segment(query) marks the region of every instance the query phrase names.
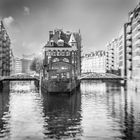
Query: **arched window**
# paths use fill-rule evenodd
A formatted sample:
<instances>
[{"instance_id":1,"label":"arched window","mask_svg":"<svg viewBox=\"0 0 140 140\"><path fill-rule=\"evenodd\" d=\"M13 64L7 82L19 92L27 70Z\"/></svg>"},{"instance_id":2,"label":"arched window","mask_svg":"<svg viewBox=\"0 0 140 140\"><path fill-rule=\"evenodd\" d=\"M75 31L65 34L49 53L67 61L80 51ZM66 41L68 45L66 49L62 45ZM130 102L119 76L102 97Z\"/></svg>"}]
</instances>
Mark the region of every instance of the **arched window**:
<instances>
[{"instance_id":1,"label":"arched window","mask_svg":"<svg viewBox=\"0 0 140 140\"><path fill-rule=\"evenodd\" d=\"M52 50L51 52L51 56L54 56L54 52Z\"/></svg>"},{"instance_id":2,"label":"arched window","mask_svg":"<svg viewBox=\"0 0 140 140\"><path fill-rule=\"evenodd\" d=\"M63 61L69 63L69 59L65 58L64 57Z\"/></svg>"},{"instance_id":3,"label":"arched window","mask_svg":"<svg viewBox=\"0 0 140 140\"><path fill-rule=\"evenodd\" d=\"M70 56L70 52L68 51L66 51L66 56Z\"/></svg>"},{"instance_id":4,"label":"arched window","mask_svg":"<svg viewBox=\"0 0 140 140\"><path fill-rule=\"evenodd\" d=\"M62 56L62 51L60 51L60 56Z\"/></svg>"},{"instance_id":5,"label":"arched window","mask_svg":"<svg viewBox=\"0 0 140 140\"><path fill-rule=\"evenodd\" d=\"M51 50L48 50L48 56L51 56Z\"/></svg>"},{"instance_id":6,"label":"arched window","mask_svg":"<svg viewBox=\"0 0 140 140\"><path fill-rule=\"evenodd\" d=\"M51 51L49 51L48 54L48 56L51 56Z\"/></svg>"},{"instance_id":7,"label":"arched window","mask_svg":"<svg viewBox=\"0 0 140 140\"><path fill-rule=\"evenodd\" d=\"M48 51L46 51L46 56L48 56Z\"/></svg>"},{"instance_id":8,"label":"arched window","mask_svg":"<svg viewBox=\"0 0 140 140\"><path fill-rule=\"evenodd\" d=\"M72 56L74 56L74 51L72 51Z\"/></svg>"},{"instance_id":9,"label":"arched window","mask_svg":"<svg viewBox=\"0 0 140 140\"><path fill-rule=\"evenodd\" d=\"M74 60L75 54L74 56L74 51L72 51L72 62L74 65Z\"/></svg>"},{"instance_id":10,"label":"arched window","mask_svg":"<svg viewBox=\"0 0 140 140\"><path fill-rule=\"evenodd\" d=\"M54 62L58 62L60 60L57 58L55 58L51 61Z\"/></svg>"},{"instance_id":11,"label":"arched window","mask_svg":"<svg viewBox=\"0 0 140 140\"><path fill-rule=\"evenodd\" d=\"M62 50L62 56L65 56L65 52L66 51Z\"/></svg>"},{"instance_id":12,"label":"arched window","mask_svg":"<svg viewBox=\"0 0 140 140\"><path fill-rule=\"evenodd\" d=\"M57 56L60 56L60 51L58 49L57 54Z\"/></svg>"},{"instance_id":13,"label":"arched window","mask_svg":"<svg viewBox=\"0 0 140 140\"><path fill-rule=\"evenodd\" d=\"M54 54L55 57L57 55L57 51L55 50L53 50Z\"/></svg>"}]
</instances>

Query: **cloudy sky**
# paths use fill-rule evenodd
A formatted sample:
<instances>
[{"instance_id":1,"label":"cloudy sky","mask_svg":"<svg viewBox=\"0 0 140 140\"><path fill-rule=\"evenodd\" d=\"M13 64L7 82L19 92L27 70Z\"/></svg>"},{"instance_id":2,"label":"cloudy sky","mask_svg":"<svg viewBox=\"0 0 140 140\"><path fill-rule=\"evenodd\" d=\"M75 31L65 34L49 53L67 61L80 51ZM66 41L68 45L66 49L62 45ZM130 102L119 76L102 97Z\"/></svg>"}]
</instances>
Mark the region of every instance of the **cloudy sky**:
<instances>
[{"instance_id":1,"label":"cloudy sky","mask_svg":"<svg viewBox=\"0 0 140 140\"><path fill-rule=\"evenodd\" d=\"M13 51L16 56L20 56L23 54L28 54L35 53L39 52L48 39L48 34L49 30L52 30L56 28L60 28L65 31L69 30L70 31L76 31L81 30L82 38L82 42L84 49L83 48L84 53L100 49L105 49L105 45L113 38L117 36L121 29L123 25L123 23L127 21L128 17L128 12L135 8L139 0L0 0L0 18L4 20L4 23L7 29L11 39Z\"/></svg>"}]
</instances>

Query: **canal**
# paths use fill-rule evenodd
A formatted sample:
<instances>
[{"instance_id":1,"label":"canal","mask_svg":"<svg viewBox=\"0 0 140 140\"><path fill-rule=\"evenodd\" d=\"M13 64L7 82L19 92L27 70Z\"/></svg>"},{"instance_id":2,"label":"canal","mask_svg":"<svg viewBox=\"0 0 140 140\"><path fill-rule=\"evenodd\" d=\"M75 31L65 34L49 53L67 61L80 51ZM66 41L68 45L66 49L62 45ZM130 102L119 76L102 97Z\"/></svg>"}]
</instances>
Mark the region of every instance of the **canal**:
<instances>
[{"instance_id":1,"label":"canal","mask_svg":"<svg viewBox=\"0 0 140 140\"><path fill-rule=\"evenodd\" d=\"M35 87L34 82L11 82L8 86L8 83L0 92L0 139L5 140L32 140L57 139L80 140L140 140L140 93L130 90L124 90L124 88L114 83L110 83L91 81L82 81L80 88L74 94L70 96L62 95L48 95L40 91Z\"/></svg>"}]
</instances>

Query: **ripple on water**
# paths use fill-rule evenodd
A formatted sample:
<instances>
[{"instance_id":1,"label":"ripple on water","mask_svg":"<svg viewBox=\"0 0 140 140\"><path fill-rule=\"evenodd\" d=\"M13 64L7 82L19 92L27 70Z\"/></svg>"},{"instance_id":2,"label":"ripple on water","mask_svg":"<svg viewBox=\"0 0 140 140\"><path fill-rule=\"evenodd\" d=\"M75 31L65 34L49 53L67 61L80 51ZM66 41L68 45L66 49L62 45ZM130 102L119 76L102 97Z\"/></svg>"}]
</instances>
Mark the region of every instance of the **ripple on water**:
<instances>
[{"instance_id":1,"label":"ripple on water","mask_svg":"<svg viewBox=\"0 0 140 140\"><path fill-rule=\"evenodd\" d=\"M139 103L140 99L140 94L133 92L135 91L125 90L121 87L115 84L102 82L85 81L81 83L81 89L76 91L73 95L69 96L59 96L55 95L51 96L43 93L39 93L33 83L24 83L13 84L13 87L11 87L10 93L3 91L0 95L0 139L9 140L33 140L52 139L85 140L107 140L140 139L140 107Z\"/></svg>"}]
</instances>

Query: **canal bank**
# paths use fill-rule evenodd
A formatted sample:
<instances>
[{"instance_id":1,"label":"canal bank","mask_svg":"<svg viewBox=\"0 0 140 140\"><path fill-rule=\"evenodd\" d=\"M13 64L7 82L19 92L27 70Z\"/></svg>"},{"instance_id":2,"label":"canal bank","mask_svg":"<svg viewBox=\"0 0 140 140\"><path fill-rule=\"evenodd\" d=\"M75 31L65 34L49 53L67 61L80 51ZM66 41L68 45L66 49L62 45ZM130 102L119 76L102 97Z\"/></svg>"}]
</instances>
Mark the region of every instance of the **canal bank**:
<instances>
[{"instance_id":1,"label":"canal bank","mask_svg":"<svg viewBox=\"0 0 140 140\"><path fill-rule=\"evenodd\" d=\"M8 81L0 81L0 91L4 90L3 89L3 88L9 90L10 86L9 88L10 84L10 82Z\"/></svg>"}]
</instances>

